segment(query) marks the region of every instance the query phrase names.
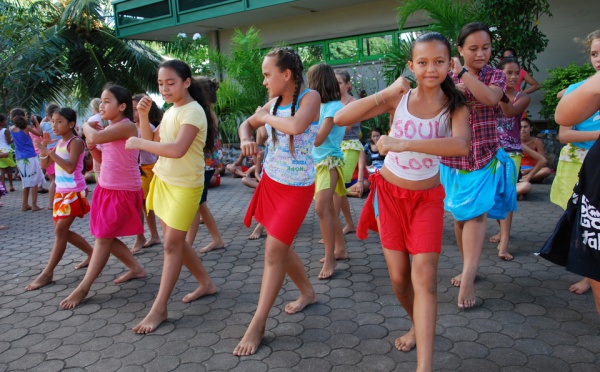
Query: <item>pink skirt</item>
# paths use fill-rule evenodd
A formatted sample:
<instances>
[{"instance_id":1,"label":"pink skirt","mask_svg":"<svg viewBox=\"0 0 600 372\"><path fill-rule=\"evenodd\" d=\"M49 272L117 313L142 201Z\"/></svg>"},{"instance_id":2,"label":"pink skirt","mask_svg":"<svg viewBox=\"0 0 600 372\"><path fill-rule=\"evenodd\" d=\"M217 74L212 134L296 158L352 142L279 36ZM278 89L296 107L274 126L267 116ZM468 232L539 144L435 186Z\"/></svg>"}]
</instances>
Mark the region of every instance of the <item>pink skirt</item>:
<instances>
[{"instance_id":1,"label":"pink skirt","mask_svg":"<svg viewBox=\"0 0 600 372\"><path fill-rule=\"evenodd\" d=\"M274 237L287 245L291 245L304 220L312 201L315 188L314 184L307 186L292 186L279 183L271 179L265 172L262 177L255 191L245 216L244 223L246 227L250 227L253 215L255 220L263 225L269 235Z\"/></svg>"},{"instance_id":2,"label":"pink skirt","mask_svg":"<svg viewBox=\"0 0 600 372\"><path fill-rule=\"evenodd\" d=\"M104 189L98 184L93 193L90 215L90 230L92 235L96 238L102 238L104 239L143 234L144 230L141 215L143 195L141 188L137 191L116 190Z\"/></svg>"}]
</instances>

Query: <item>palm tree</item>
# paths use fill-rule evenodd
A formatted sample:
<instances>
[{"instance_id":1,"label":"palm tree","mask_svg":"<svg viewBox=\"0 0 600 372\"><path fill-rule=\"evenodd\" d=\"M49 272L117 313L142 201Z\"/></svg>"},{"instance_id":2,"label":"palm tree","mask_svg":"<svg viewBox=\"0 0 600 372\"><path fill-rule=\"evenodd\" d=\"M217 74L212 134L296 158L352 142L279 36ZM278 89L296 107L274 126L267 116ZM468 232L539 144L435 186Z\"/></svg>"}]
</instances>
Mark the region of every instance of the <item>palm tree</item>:
<instances>
[{"instance_id":1,"label":"palm tree","mask_svg":"<svg viewBox=\"0 0 600 372\"><path fill-rule=\"evenodd\" d=\"M106 20L104 2L96 0L63 0L59 3L48 1L38 1L28 6L19 1L14 6L20 11L24 9L27 14L44 14L34 20L40 30L35 37L23 40L12 48L14 58L3 60L0 68L8 73L8 77L2 81L4 87L9 89L8 94L17 95L9 101L28 107L39 107L45 102L52 100L62 101L71 100L86 106L91 97L99 96L105 84L111 82L124 86L132 93L156 90L156 70L161 58L159 54L143 44L136 41L116 39L114 30ZM10 85L16 81L20 84L16 90Z\"/></svg>"}]
</instances>

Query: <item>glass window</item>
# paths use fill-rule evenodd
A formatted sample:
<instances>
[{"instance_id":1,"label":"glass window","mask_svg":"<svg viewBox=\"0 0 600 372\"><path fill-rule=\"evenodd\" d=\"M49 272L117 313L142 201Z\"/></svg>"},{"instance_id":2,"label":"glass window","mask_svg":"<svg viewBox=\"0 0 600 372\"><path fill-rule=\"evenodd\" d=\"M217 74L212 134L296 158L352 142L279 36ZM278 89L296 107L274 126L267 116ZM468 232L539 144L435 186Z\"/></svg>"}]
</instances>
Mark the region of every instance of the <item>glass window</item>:
<instances>
[{"instance_id":1,"label":"glass window","mask_svg":"<svg viewBox=\"0 0 600 372\"><path fill-rule=\"evenodd\" d=\"M180 11L184 11L207 6L226 2L230 2L232 0L180 0L178 1L179 5L179 9Z\"/></svg>"},{"instance_id":2,"label":"glass window","mask_svg":"<svg viewBox=\"0 0 600 372\"><path fill-rule=\"evenodd\" d=\"M349 40L340 41L332 42L328 43L329 55L329 60L342 60L356 58L358 54L357 39L351 39Z\"/></svg>"},{"instance_id":3,"label":"glass window","mask_svg":"<svg viewBox=\"0 0 600 372\"><path fill-rule=\"evenodd\" d=\"M118 13L118 22L120 26L123 26L133 24L144 21L150 20L164 16L170 16L169 2L166 0L160 2L145 6L124 11Z\"/></svg>"},{"instance_id":4,"label":"glass window","mask_svg":"<svg viewBox=\"0 0 600 372\"><path fill-rule=\"evenodd\" d=\"M385 35L362 38L362 52L365 57L371 56L382 55L388 52L393 45L393 38L392 34Z\"/></svg>"},{"instance_id":5,"label":"glass window","mask_svg":"<svg viewBox=\"0 0 600 372\"><path fill-rule=\"evenodd\" d=\"M299 55L302 61L305 66L310 66L314 64L318 63L324 60L323 44L314 44L312 45L301 46L296 48Z\"/></svg>"}]
</instances>

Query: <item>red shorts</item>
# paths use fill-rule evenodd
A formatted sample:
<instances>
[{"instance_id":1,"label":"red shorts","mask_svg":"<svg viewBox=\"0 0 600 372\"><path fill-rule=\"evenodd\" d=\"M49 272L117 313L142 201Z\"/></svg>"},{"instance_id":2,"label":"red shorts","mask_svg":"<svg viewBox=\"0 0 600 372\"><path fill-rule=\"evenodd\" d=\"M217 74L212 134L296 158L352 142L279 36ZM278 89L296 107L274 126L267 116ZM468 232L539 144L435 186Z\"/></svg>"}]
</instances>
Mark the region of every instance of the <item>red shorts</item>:
<instances>
[{"instance_id":1,"label":"red shorts","mask_svg":"<svg viewBox=\"0 0 600 372\"><path fill-rule=\"evenodd\" d=\"M407 252L412 255L420 253L441 253L441 248L443 231L444 203L445 192L442 185L426 190L410 190L398 187L386 181L380 174L377 173L370 177L372 191L369 195L361 213L357 230L357 236L361 239L367 239L368 229L378 232L377 219L379 219L380 235L382 246L387 249Z\"/></svg>"},{"instance_id":2,"label":"red shorts","mask_svg":"<svg viewBox=\"0 0 600 372\"><path fill-rule=\"evenodd\" d=\"M264 226L268 234L283 242L288 245L291 245L304 220L312 201L314 193L314 184L309 186L294 186L282 184L273 180L264 172L262 177L255 191L244 219L244 223L246 227L250 227L253 217Z\"/></svg>"}]
</instances>

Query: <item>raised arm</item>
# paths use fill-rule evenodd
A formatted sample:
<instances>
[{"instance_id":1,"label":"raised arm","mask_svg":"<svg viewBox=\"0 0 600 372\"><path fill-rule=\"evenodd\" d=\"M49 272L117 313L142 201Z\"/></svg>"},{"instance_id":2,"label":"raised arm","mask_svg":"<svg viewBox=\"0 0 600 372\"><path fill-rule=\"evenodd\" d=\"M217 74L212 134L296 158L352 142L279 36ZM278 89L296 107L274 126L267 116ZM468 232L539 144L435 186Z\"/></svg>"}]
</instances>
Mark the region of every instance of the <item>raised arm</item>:
<instances>
[{"instance_id":1,"label":"raised arm","mask_svg":"<svg viewBox=\"0 0 600 372\"><path fill-rule=\"evenodd\" d=\"M535 79L526 71L524 71L525 73L524 77L524 81L530 86L526 88L527 89L521 91L527 94L531 94L540 89L540 83Z\"/></svg>"},{"instance_id":2,"label":"raised arm","mask_svg":"<svg viewBox=\"0 0 600 372\"><path fill-rule=\"evenodd\" d=\"M600 72L599 71L576 89L563 97L559 102L555 114L555 120L562 126L573 126L580 123L596 113L600 108Z\"/></svg>"},{"instance_id":3,"label":"raised arm","mask_svg":"<svg viewBox=\"0 0 600 372\"><path fill-rule=\"evenodd\" d=\"M158 130L154 131L150 125L149 118L149 112L151 108L152 104L152 100L149 96L144 96L138 103L137 107L139 118L139 123L141 135L142 139L153 141L160 142L160 135Z\"/></svg>"},{"instance_id":4,"label":"raised arm","mask_svg":"<svg viewBox=\"0 0 600 372\"><path fill-rule=\"evenodd\" d=\"M147 140L135 137L132 137L127 140L126 148L131 149L137 149L146 151L162 157L171 158L181 158L187 153L199 131L198 126L183 123L174 142L157 142L153 140Z\"/></svg>"},{"instance_id":5,"label":"raised arm","mask_svg":"<svg viewBox=\"0 0 600 372\"><path fill-rule=\"evenodd\" d=\"M500 102L500 106L504 114L508 117L514 117L522 115L529 105L532 99L527 94L521 93L515 102Z\"/></svg>"},{"instance_id":6,"label":"raised arm","mask_svg":"<svg viewBox=\"0 0 600 372\"><path fill-rule=\"evenodd\" d=\"M86 138L90 143L96 144L100 144L128 138L133 136L137 138L137 128L133 122L124 122L117 125L111 125L104 129L99 130L99 127L93 127L91 123L86 122L83 126L83 131Z\"/></svg>"},{"instance_id":7,"label":"raised arm","mask_svg":"<svg viewBox=\"0 0 600 372\"><path fill-rule=\"evenodd\" d=\"M393 84L381 91L374 94L354 101L347 104L335 114L334 119L335 124L339 126L348 126L360 121L364 121L374 117L389 112L392 116L403 95L407 93L410 89L410 84L406 78L400 76Z\"/></svg>"},{"instance_id":8,"label":"raised arm","mask_svg":"<svg viewBox=\"0 0 600 372\"><path fill-rule=\"evenodd\" d=\"M499 103L504 95L503 89L496 85L487 85L480 81L476 75L466 72L460 77L466 87L478 101L487 106L494 106ZM453 57L453 73L457 75L461 72L463 67L458 57Z\"/></svg>"},{"instance_id":9,"label":"raised arm","mask_svg":"<svg viewBox=\"0 0 600 372\"><path fill-rule=\"evenodd\" d=\"M311 122L318 120L320 104L320 95L315 91L311 90L302 97L299 103L299 107L294 116L284 117L279 117L271 114L269 110L271 106L266 105L258 109L256 113L248 119L255 129L266 123L282 133L289 135L298 135L304 132L310 126Z\"/></svg>"}]
</instances>

